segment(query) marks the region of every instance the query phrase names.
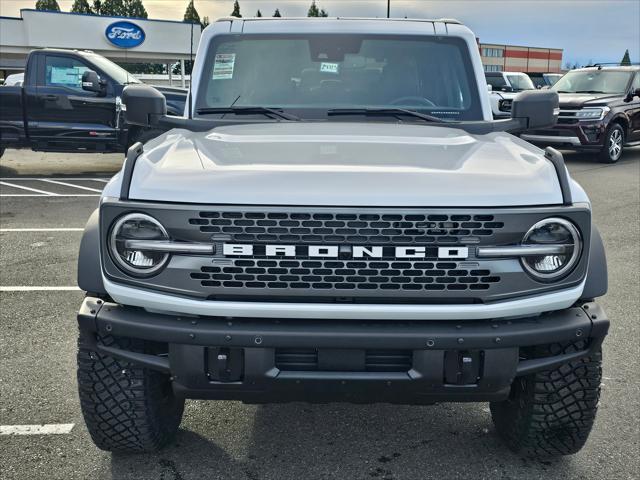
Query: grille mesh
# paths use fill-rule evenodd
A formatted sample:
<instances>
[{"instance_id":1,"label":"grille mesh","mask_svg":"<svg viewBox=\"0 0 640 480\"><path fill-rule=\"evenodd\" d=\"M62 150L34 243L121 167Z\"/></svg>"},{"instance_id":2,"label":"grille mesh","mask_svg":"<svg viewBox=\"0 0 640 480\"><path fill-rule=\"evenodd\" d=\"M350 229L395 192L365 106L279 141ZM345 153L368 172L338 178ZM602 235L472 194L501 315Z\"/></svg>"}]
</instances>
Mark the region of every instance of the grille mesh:
<instances>
[{"instance_id":1,"label":"grille mesh","mask_svg":"<svg viewBox=\"0 0 640 480\"><path fill-rule=\"evenodd\" d=\"M327 260L250 259L235 259L231 266L203 266L199 272L190 273L191 278L199 281L202 287L215 287L261 289L277 289L352 290L387 290L424 291L487 290L494 284L500 281L500 277L491 273L489 269L464 268L463 262L395 261L366 260L360 261L333 259Z\"/></svg>"},{"instance_id":2,"label":"grille mesh","mask_svg":"<svg viewBox=\"0 0 640 480\"><path fill-rule=\"evenodd\" d=\"M493 236L495 231L503 228L505 223L495 220L493 215L478 215L458 214L452 215L394 214L309 213L218 211L200 211L198 217L189 218L189 223L198 227L202 233L229 235L237 242L293 242L301 244L330 243L347 243L377 245L394 244L410 245L415 244L444 243L479 243L481 237Z\"/></svg>"}]
</instances>

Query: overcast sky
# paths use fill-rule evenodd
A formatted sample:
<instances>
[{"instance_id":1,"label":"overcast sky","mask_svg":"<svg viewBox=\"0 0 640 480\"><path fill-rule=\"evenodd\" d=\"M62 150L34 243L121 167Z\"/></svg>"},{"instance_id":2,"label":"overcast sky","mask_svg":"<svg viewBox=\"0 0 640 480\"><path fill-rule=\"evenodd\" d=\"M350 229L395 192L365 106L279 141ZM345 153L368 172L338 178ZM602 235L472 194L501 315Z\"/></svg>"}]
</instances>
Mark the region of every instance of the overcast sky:
<instances>
[{"instance_id":1,"label":"overcast sky","mask_svg":"<svg viewBox=\"0 0 640 480\"><path fill-rule=\"evenodd\" d=\"M620 61L626 48L630 51L632 61L640 62L640 0L396 0L391 0L391 13L392 17L431 18L445 17L459 19L473 30L482 42L490 42L531 46L564 48L563 62L576 62L582 64L592 61L609 62ZM386 17L386 0L317 0L318 6L328 11L331 16ZM267 17L278 7L284 16L305 16L311 0L240 0L242 16L254 16L258 8ZM150 18L167 19L182 19L188 0L143 0ZM196 8L201 16L209 16L211 20L231 13L234 0L195 0ZM20 8L33 8L36 0L0 0L0 16L19 16ZM73 0L57 0L64 12L70 9Z\"/></svg>"}]
</instances>

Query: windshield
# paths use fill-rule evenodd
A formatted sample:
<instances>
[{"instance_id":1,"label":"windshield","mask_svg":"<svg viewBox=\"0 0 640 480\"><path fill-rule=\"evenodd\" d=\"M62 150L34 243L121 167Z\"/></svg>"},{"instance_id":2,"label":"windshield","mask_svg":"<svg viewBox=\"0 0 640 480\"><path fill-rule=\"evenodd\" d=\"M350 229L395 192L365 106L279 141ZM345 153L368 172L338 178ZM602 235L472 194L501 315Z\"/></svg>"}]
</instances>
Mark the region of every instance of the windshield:
<instances>
[{"instance_id":1,"label":"windshield","mask_svg":"<svg viewBox=\"0 0 640 480\"><path fill-rule=\"evenodd\" d=\"M505 74L511 86L515 91L529 90L536 89L533 83L529 77L525 75L521 75Z\"/></svg>"},{"instance_id":2,"label":"windshield","mask_svg":"<svg viewBox=\"0 0 640 480\"><path fill-rule=\"evenodd\" d=\"M560 74L545 74L544 76L547 82L550 86L552 86L563 76Z\"/></svg>"},{"instance_id":3,"label":"windshield","mask_svg":"<svg viewBox=\"0 0 640 480\"><path fill-rule=\"evenodd\" d=\"M203 74L206 81L201 82L197 96L196 111L226 107L267 107L287 110L302 118L326 118L327 112L337 109L367 109L400 108L419 112L451 120L483 120L474 72L468 53L468 48L462 39L434 37L317 34L304 35L265 35L223 36L215 39L208 52Z\"/></svg>"},{"instance_id":4,"label":"windshield","mask_svg":"<svg viewBox=\"0 0 640 480\"><path fill-rule=\"evenodd\" d=\"M90 58L91 62L93 63L116 82L120 84L135 83L142 83L126 70L109 60L99 55L91 55Z\"/></svg>"},{"instance_id":5,"label":"windshield","mask_svg":"<svg viewBox=\"0 0 640 480\"><path fill-rule=\"evenodd\" d=\"M603 93L624 94L633 72L596 70L574 71L569 72L556 82L552 89L559 92L574 93Z\"/></svg>"}]
</instances>

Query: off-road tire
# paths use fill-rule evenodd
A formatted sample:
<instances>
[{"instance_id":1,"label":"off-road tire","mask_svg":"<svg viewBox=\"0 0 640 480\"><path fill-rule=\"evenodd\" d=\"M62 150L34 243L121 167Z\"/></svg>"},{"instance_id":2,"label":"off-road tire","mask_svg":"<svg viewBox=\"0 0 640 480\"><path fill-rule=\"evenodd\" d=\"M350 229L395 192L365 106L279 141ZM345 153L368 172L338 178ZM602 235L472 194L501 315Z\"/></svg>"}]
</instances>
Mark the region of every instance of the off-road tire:
<instances>
[{"instance_id":1,"label":"off-road tire","mask_svg":"<svg viewBox=\"0 0 640 480\"><path fill-rule=\"evenodd\" d=\"M570 362L555 369L516 378L512 385L510 395L506 401L490 403L491 414L497 431L510 449L525 456L532 457L546 457L575 454L584 446L594 423L599 397L602 371L601 366L602 353L598 352L591 356ZM585 348L585 341L572 344L537 347L530 352L536 357L575 352Z\"/></svg>"},{"instance_id":2,"label":"off-road tire","mask_svg":"<svg viewBox=\"0 0 640 480\"><path fill-rule=\"evenodd\" d=\"M605 134L604 143L602 148L598 155L599 161L602 163L616 163L622 157L624 148L625 136L624 128L618 123L612 123ZM619 143L617 154L612 151L613 146L612 145L613 142Z\"/></svg>"},{"instance_id":3,"label":"off-road tire","mask_svg":"<svg viewBox=\"0 0 640 480\"><path fill-rule=\"evenodd\" d=\"M136 366L130 363L95 351L85 344L81 335L77 354L78 368L77 374L81 409L89 432L95 444L102 450L128 452L149 452L158 450L173 439L178 429L184 409L184 400L176 397L173 393L168 375ZM157 345L143 341L103 335L98 341L104 345L141 353L157 353Z\"/></svg>"}]
</instances>

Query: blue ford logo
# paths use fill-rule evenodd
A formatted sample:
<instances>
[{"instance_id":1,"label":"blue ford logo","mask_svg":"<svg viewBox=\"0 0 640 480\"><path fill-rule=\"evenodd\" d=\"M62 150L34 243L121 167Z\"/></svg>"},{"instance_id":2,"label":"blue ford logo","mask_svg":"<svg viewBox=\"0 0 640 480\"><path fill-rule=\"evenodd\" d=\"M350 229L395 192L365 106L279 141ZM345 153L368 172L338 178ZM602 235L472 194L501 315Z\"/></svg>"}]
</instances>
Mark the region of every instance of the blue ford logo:
<instances>
[{"instance_id":1,"label":"blue ford logo","mask_svg":"<svg viewBox=\"0 0 640 480\"><path fill-rule=\"evenodd\" d=\"M107 27L105 34L108 41L117 47L122 48L133 48L141 45L144 41L146 36L142 28L131 22L125 21L119 21L111 24Z\"/></svg>"}]
</instances>

